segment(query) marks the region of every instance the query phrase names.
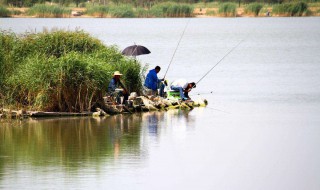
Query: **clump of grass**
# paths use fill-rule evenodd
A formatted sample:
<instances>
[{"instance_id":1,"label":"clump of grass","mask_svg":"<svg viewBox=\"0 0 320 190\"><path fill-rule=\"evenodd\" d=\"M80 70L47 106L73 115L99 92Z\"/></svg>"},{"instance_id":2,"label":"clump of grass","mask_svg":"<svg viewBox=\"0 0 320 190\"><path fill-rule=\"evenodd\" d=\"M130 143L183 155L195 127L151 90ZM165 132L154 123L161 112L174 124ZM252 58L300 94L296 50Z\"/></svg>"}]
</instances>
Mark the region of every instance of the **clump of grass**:
<instances>
[{"instance_id":1,"label":"clump of grass","mask_svg":"<svg viewBox=\"0 0 320 190\"><path fill-rule=\"evenodd\" d=\"M245 8L245 13L252 14L255 16L258 16L263 7L264 6L260 3L252 3L248 4Z\"/></svg>"},{"instance_id":2,"label":"clump of grass","mask_svg":"<svg viewBox=\"0 0 320 190\"><path fill-rule=\"evenodd\" d=\"M149 10L147 10L144 8L138 7L137 9L136 7L135 13L136 17L141 18L147 18L152 17L152 16Z\"/></svg>"},{"instance_id":3,"label":"clump of grass","mask_svg":"<svg viewBox=\"0 0 320 190\"><path fill-rule=\"evenodd\" d=\"M13 70L16 66L16 62L17 63L14 58L13 51L18 40L18 37L13 33L9 31L1 31L0 29L0 92L5 92L3 87L5 86L5 79L11 74Z\"/></svg>"},{"instance_id":4,"label":"clump of grass","mask_svg":"<svg viewBox=\"0 0 320 190\"><path fill-rule=\"evenodd\" d=\"M300 16L307 15L311 12L308 9L308 5L304 2L298 2L296 3L286 3L274 5L273 8L272 13L275 14L282 16Z\"/></svg>"},{"instance_id":5,"label":"clump of grass","mask_svg":"<svg viewBox=\"0 0 320 190\"><path fill-rule=\"evenodd\" d=\"M220 3L219 10L220 11L218 11L220 15L227 17L232 17L236 16L236 10L237 4L233 3L222 3L221 5Z\"/></svg>"},{"instance_id":6,"label":"clump of grass","mask_svg":"<svg viewBox=\"0 0 320 190\"><path fill-rule=\"evenodd\" d=\"M181 4L169 2L165 2L167 3L160 3L155 5L151 7L150 12L154 17L189 17L193 16L193 11L194 9L192 5L186 4Z\"/></svg>"},{"instance_id":7,"label":"clump of grass","mask_svg":"<svg viewBox=\"0 0 320 190\"><path fill-rule=\"evenodd\" d=\"M111 17L116 18L131 18L135 17L134 11L133 10L133 6L129 4L121 4L119 5L115 5L110 7L110 12L109 12L111 16Z\"/></svg>"},{"instance_id":8,"label":"clump of grass","mask_svg":"<svg viewBox=\"0 0 320 190\"><path fill-rule=\"evenodd\" d=\"M5 7L0 5L0 17L10 17L11 16L11 12Z\"/></svg>"},{"instance_id":9,"label":"clump of grass","mask_svg":"<svg viewBox=\"0 0 320 190\"><path fill-rule=\"evenodd\" d=\"M215 2L199 2L194 4L195 7L202 8L215 8L219 6L219 2L217 1Z\"/></svg>"},{"instance_id":10,"label":"clump of grass","mask_svg":"<svg viewBox=\"0 0 320 190\"><path fill-rule=\"evenodd\" d=\"M109 82L115 70L119 70L123 75L124 82L129 90L139 92L141 89L141 67L139 63L131 59L124 57L116 47L106 47L98 40L89 36L90 35L82 31L62 31L57 31L38 33L27 33L22 36L17 36L11 33L0 32L1 41L4 46L0 46L0 69L1 75L0 88L0 92L6 92L6 94L1 94L6 105L14 105L31 109L47 111L67 111L72 112L89 111L94 104L102 101L102 97L105 93Z\"/></svg>"},{"instance_id":11,"label":"clump of grass","mask_svg":"<svg viewBox=\"0 0 320 190\"><path fill-rule=\"evenodd\" d=\"M42 18L56 18L69 17L71 13L71 10L58 6L54 5L38 4L32 6L27 12L28 15L31 15L36 16Z\"/></svg>"},{"instance_id":12,"label":"clump of grass","mask_svg":"<svg viewBox=\"0 0 320 190\"><path fill-rule=\"evenodd\" d=\"M22 13L20 10L16 10L14 9L10 11L12 15L21 15Z\"/></svg>"},{"instance_id":13,"label":"clump of grass","mask_svg":"<svg viewBox=\"0 0 320 190\"><path fill-rule=\"evenodd\" d=\"M214 10L207 10L206 15L210 15L213 16L217 14Z\"/></svg>"},{"instance_id":14,"label":"clump of grass","mask_svg":"<svg viewBox=\"0 0 320 190\"><path fill-rule=\"evenodd\" d=\"M93 16L99 17L102 18L107 16L109 12L109 7L105 6L89 6L87 9L86 14Z\"/></svg>"}]
</instances>

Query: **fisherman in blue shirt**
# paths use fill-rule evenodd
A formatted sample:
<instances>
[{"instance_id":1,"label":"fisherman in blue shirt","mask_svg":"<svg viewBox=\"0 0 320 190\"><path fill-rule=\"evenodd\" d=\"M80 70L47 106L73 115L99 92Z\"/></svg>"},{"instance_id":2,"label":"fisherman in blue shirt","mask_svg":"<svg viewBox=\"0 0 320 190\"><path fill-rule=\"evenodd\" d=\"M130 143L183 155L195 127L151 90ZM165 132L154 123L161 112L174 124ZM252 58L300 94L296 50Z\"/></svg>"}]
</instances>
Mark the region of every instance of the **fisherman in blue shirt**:
<instances>
[{"instance_id":1,"label":"fisherman in blue shirt","mask_svg":"<svg viewBox=\"0 0 320 190\"><path fill-rule=\"evenodd\" d=\"M160 82L165 80L163 79L158 79L158 78L157 74L160 72L161 68L158 66L156 66L155 69L150 70L146 77L144 85L144 94L147 95L156 95L158 94L158 90L156 89L160 88L160 96L164 97L164 84L163 84Z\"/></svg>"}]
</instances>

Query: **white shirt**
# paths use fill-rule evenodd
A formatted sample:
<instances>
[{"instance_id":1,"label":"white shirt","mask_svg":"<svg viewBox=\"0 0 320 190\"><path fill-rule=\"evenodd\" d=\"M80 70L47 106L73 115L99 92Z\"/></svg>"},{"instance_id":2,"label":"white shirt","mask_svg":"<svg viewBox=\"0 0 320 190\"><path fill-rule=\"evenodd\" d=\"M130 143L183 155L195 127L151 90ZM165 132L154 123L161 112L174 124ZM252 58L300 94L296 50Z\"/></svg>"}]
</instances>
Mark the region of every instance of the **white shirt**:
<instances>
[{"instance_id":1,"label":"white shirt","mask_svg":"<svg viewBox=\"0 0 320 190\"><path fill-rule=\"evenodd\" d=\"M178 79L174 81L171 83L171 86L179 87L183 87L181 88L186 89L188 86L188 82L184 79Z\"/></svg>"}]
</instances>

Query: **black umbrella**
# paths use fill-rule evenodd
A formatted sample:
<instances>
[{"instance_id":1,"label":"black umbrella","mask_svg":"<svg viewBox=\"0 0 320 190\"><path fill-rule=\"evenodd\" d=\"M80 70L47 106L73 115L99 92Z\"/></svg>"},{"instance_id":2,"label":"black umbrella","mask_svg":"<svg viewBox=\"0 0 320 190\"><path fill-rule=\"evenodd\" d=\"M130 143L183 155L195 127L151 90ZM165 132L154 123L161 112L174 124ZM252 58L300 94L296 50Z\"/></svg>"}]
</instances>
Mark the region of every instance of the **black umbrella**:
<instances>
[{"instance_id":1,"label":"black umbrella","mask_svg":"<svg viewBox=\"0 0 320 190\"><path fill-rule=\"evenodd\" d=\"M149 51L146 47L139 45L131 45L133 46L129 46L125 48L122 52L123 55L132 56L136 56L140 55L147 54L151 53L150 50Z\"/></svg>"}]
</instances>

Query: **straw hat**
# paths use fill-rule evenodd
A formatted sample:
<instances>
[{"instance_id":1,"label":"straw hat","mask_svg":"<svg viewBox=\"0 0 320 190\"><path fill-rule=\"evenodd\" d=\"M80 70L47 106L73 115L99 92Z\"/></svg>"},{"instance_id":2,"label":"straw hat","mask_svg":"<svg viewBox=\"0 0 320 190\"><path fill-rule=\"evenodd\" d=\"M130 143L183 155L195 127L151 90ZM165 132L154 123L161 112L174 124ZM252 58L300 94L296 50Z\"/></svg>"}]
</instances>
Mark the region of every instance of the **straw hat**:
<instances>
[{"instance_id":1,"label":"straw hat","mask_svg":"<svg viewBox=\"0 0 320 190\"><path fill-rule=\"evenodd\" d=\"M119 71L115 71L114 74L115 77L116 75L121 76L122 75Z\"/></svg>"}]
</instances>

